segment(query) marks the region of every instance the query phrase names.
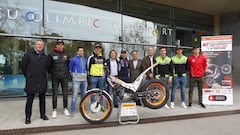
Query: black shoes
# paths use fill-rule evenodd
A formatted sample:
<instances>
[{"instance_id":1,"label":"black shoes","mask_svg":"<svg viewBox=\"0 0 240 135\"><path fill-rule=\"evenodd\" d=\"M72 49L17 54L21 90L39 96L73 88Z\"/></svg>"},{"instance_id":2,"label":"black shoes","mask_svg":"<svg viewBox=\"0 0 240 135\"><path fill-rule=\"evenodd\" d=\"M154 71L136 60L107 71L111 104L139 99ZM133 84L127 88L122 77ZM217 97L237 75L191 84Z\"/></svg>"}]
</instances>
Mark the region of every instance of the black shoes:
<instances>
[{"instance_id":1,"label":"black shoes","mask_svg":"<svg viewBox=\"0 0 240 135\"><path fill-rule=\"evenodd\" d=\"M27 118L25 121L25 124L31 124L31 120Z\"/></svg>"},{"instance_id":2,"label":"black shoes","mask_svg":"<svg viewBox=\"0 0 240 135\"><path fill-rule=\"evenodd\" d=\"M44 115L40 117L41 119L45 120L49 120L49 118L45 115Z\"/></svg>"},{"instance_id":3,"label":"black shoes","mask_svg":"<svg viewBox=\"0 0 240 135\"><path fill-rule=\"evenodd\" d=\"M26 118L25 120L25 124L31 124L31 122L30 118ZM45 115L44 115L40 117L41 119L45 120L49 120L49 118Z\"/></svg>"},{"instance_id":4,"label":"black shoes","mask_svg":"<svg viewBox=\"0 0 240 135\"><path fill-rule=\"evenodd\" d=\"M206 108L206 106L204 104L200 103L199 104L202 108ZM192 103L188 103L190 104L187 106L192 107Z\"/></svg>"},{"instance_id":5,"label":"black shoes","mask_svg":"<svg viewBox=\"0 0 240 135\"><path fill-rule=\"evenodd\" d=\"M204 104L200 103L199 104L202 108L206 108L206 106Z\"/></svg>"}]
</instances>

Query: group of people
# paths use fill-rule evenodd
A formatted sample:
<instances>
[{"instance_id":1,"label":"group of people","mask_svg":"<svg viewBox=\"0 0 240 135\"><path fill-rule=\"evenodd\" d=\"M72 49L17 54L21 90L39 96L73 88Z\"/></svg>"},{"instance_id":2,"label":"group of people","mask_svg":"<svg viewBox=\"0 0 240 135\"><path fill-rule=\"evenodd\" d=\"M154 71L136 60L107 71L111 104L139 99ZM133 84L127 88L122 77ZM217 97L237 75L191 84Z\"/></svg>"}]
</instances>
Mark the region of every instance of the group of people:
<instances>
[{"instance_id":1,"label":"group of people","mask_svg":"<svg viewBox=\"0 0 240 135\"><path fill-rule=\"evenodd\" d=\"M114 76L126 82L133 82L141 72L157 62L158 66L146 73L146 81L154 78L162 80L169 84L172 83L170 108L174 109L174 102L176 90L180 83L181 97L181 105L183 108L187 108L185 101L185 90L187 73L189 73L189 107L192 106L193 85L197 82L199 98L199 105L205 109L205 105L202 102L202 90L203 78L206 67L206 58L200 54L200 47L193 47L193 52L191 56L187 57L183 55L183 48L178 47L176 50L176 55L171 58L167 56L167 52L165 47L160 47L160 56L155 57L154 52L154 48L148 46L147 55L143 59L139 59L137 50L133 50L131 53L132 59L128 60L126 51L122 50L119 58L117 53L114 49L109 52L109 58L106 60L102 54L102 47L100 43L96 43L92 55L87 58L84 55L84 47L77 47L76 54L72 59L65 49L63 40L57 40L56 44L51 53L47 55L44 52L44 40L36 40L34 47L23 56L21 68L26 80L25 92L27 93L27 100L25 110L26 119L25 120L25 124L30 124L31 122L32 106L35 95L39 95L40 118L44 120L50 119L46 115L45 98L45 94L47 91L47 85L48 81L47 74L50 73L52 80L52 103L53 105L52 118L57 118L57 99L59 84L61 84L63 99L63 113L67 116L73 115L76 111L76 105L79 89L81 93L81 98L83 98L85 93L88 89L98 88L104 90L105 88L106 71L105 69L107 68L111 76ZM68 82L69 74L71 75L72 81L72 89L71 112L68 111ZM118 99L111 86L107 84L107 91L111 95L113 95L113 99L114 107L118 107ZM141 105L141 100L136 100L137 104ZM167 104L164 107L169 108Z\"/></svg>"}]
</instances>

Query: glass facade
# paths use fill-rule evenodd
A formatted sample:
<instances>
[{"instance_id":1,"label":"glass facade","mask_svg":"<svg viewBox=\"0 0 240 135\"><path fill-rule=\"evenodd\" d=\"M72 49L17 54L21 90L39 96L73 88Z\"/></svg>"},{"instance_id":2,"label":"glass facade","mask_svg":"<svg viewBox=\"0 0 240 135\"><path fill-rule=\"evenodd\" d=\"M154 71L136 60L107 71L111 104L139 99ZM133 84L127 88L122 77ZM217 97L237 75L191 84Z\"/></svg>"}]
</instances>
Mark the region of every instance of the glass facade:
<instances>
[{"instance_id":1,"label":"glass facade","mask_svg":"<svg viewBox=\"0 0 240 135\"><path fill-rule=\"evenodd\" d=\"M94 43L98 41L102 43L104 50L104 56L108 59L108 53L111 49L115 49L119 54L122 49L127 51L129 58L131 50L138 50L141 58L146 54L146 50L148 46L154 46L157 56L159 52L157 48L160 46L164 46L168 47L168 55L172 56L174 53L174 49L177 39L186 48L185 53L187 55L191 52L190 47L196 44L200 44L200 36L205 35L213 35L213 16L190 11L166 6L140 0L130 0L126 1L122 0L60 0L56 1L50 0L14 0L10 1L6 0L2 0L0 4L0 97L17 96L25 96L24 89L25 81L20 69L21 60L25 52L33 46L36 39L44 39L46 45L45 52L48 53L53 49L57 38L64 39L66 49L72 57L75 55L77 46L84 46L86 56L90 55L94 47ZM49 94L51 94L51 83L49 80ZM68 85L70 90L71 84Z\"/></svg>"}]
</instances>

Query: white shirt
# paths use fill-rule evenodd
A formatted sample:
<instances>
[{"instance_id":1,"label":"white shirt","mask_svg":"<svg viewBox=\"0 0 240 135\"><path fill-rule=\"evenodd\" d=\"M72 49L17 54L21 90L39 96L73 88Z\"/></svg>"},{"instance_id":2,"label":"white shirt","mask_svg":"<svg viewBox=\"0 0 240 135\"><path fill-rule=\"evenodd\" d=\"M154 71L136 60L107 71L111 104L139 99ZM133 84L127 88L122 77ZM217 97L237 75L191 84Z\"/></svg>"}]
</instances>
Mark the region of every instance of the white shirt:
<instances>
[{"instance_id":1,"label":"white shirt","mask_svg":"<svg viewBox=\"0 0 240 135\"><path fill-rule=\"evenodd\" d=\"M153 64L153 56L149 56L151 64L152 67ZM152 74L153 72L153 68L151 68Z\"/></svg>"},{"instance_id":2,"label":"white shirt","mask_svg":"<svg viewBox=\"0 0 240 135\"><path fill-rule=\"evenodd\" d=\"M117 61L115 60L110 59L110 71L111 69L110 73L112 73L109 75L113 76L117 76L118 74L118 68Z\"/></svg>"},{"instance_id":3,"label":"white shirt","mask_svg":"<svg viewBox=\"0 0 240 135\"><path fill-rule=\"evenodd\" d=\"M138 60L133 60L133 65L135 70L136 69L138 62Z\"/></svg>"}]
</instances>

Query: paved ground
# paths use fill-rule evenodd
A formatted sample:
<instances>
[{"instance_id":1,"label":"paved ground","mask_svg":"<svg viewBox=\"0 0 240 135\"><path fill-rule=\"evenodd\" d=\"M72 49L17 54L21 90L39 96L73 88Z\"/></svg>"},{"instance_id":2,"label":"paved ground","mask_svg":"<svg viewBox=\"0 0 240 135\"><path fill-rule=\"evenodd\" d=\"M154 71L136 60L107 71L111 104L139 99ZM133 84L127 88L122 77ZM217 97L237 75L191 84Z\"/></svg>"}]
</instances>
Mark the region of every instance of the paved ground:
<instances>
[{"instance_id":1,"label":"paved ground","mask_svg":"<svg viewBox=\"0 0 240 135\"><path fill-rule=\"evenodd\" d=\"M25 118L24 113L25 104L26 100L25 98L16 98L0 99L0 109L1 107L0 113L1 111L0 120L0 130L8 129L25 128L33 127L52 126L62 125L83 124L87 124L87 122L80 116L80 112L73 117L65 117L63 114L62 104L62 100L61 96L59 96L58 101L58 114L59 114L57 119L53 119L50 117L51 115L52 109L51 97L47 97L47 115L48 115L50 119L49 121L44 121L39 118L39 111L38 98L35 99L33 106L32 124L28 125L25 125L24 122ZM151 118L165 116L175 116L185 114L203 113L220 111L233 110L240 109L240 92L238 88L234 88L234 105L232 106L209 106L208 105L206 109L201 108L197 103L198 100L197 95L197 90L195 90L194 97L194 102L193 107L185 109L180 107L180 94L179 96L180 91L177 91L176 100L176 108L174 109L170 109L170 110L163 108L154 110L143 107L138 107L138 111L141 119L146 118ZM118 109L114 109L112 114L108 120L106 121L116 121L118 120L117 113ZM70 97L69 95L69 105L70 103L71 95ZM187 94L186 97L188 96Z\"/></svg>"},{"instance_id":2,"label":"paved ground","mask_svg":"<svg viewBox=\"0 0 240 135\"><path fill-rule=\"evenodd\" d=\"M65 134L77 135L81 134L82 135L112 135L114 132L114 135L217 135L239 135L240 129L239 127L240 123L240 114L236 115L222 116L217 117L213 117L197 119L183 120L167 122L154 123L148 124L129 125L123 126L113 127L103 128L89 129L79 130L60 132L47 133L39 134L37 135L67 135Z\"/></svg>"}]
</instances>

